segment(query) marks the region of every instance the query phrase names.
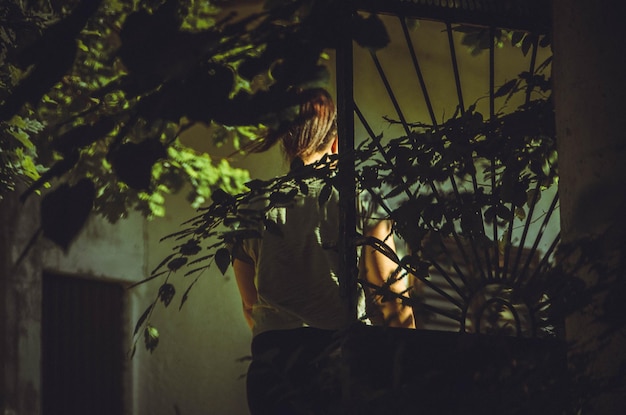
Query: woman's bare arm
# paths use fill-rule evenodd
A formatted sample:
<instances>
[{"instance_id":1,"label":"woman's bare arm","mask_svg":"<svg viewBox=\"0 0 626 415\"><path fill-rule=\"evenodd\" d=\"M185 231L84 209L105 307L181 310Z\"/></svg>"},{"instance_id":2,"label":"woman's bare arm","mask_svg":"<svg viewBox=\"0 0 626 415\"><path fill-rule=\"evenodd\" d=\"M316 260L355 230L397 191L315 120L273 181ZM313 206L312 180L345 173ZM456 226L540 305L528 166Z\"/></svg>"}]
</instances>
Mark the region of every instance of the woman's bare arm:
<instances>
[{"instance_id":1,"label":"woman's bare arm","mask_svg":"<svg viewBox=\"0 0 626 415\"><path fill-rule=\"evenodd\" d=\"M364 247L364 258L365 274L367 281L378 286L383 286L387 281L389 277L393 275L397 268L397 264L383 253L368 245ZM393 327L415 328L415 323L411 307L403 305L400 300L392 299L383 302L380 296L374 300L381 311L386 324ZM379 222L366 232L366 236L372 236L382 241L391 249L395 251L395 244L393 239L391 222L387 220ZM394 282L389 286L392 292L399 293L405 292L408 288L406 278L402 278Z\"/></svg>"},{"instance_id":2,"label":"woman's bare arm","mask_svg":"<svg viewBox=\"0 0 626 415\"><path fill-rule=\"evenodd\" d=\"M233 264L233 268L237 284L242 300L244 316L250 328L252 328L254 324L252 317L252 310L253 306L257 301L257 291L254 283L255 269L253 265L245 262L238 259L234 259Z\"/></svg>"}]
</instances>

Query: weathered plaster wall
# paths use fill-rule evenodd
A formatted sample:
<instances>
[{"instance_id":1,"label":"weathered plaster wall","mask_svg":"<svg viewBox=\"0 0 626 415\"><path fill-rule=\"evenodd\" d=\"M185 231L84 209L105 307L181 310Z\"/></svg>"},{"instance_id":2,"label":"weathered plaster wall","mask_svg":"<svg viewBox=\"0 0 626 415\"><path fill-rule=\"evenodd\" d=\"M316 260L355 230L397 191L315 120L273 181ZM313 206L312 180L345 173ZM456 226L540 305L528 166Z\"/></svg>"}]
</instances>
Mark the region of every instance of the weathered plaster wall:
<instances>
[{"instance_id":1,"label":"weathered plaster wall","mask_svg":"<svg viewBox=\"0 0 626 415\"><path fill-rule=\"evenodd\" d=\"M194 414L247 414L244 376L247 370L248 360L238 361L249 355L251 335L243 317L241 302L231 268L224 276L214 267L201 276L190 292L189 297L182 309L178 309L183 293L196 276L182 277L182 272L172 275L170 282L176 286L177 294L169 307L158 306L150 322L159 330L161 339L155 351L151 354L140 344L135 358L138 362L136 383L139 392L135 414L176 414L177 409L181 415ZM171 250L173 241L157 242L164 236L180 229L180 224L197 213L185 202L184 193L169 200L166 205L166 217L146 223L146 245L148 269L153 269ZM252 177L270 178L284 173L287 166L276 150L265 154L251 155L235 164L248 168ZM233 150L228 148L217 149L212 146L207 130L199 126L190 130L182 139L200 150L215 156L228 154ZM140 287L141 293L136 304L138 315L151 303L164 279L159 279Z\"/></svg>"},{"instance_id":2,"label":"weathered plaster wall","mask_svg":"<svg viewBox=\"0 0 626 415\"><path fill-rule=\"evenodd\" d=\"M555 50L554 73L554 89L561 176L562 223L564 242L575 243L589 237L603 235L604 239L598 250L603 255L594 259L595 265L613 267L620 263L623 267L626 236L626 222L623 217L626 204L626 118L623 113L623 104L626 97L626 84L623 79L626 72L626 56L622 33L623 19L617 11L623 9L623 3L618 1L592 2L581 0L554 0L554 40ZM623 369L626 364L626 344L623 324L621 329L601 337L602 332L623 322L624 288L623 268L621 275L613 276L609 281L614 307L604 308L605 295L595 295L591 305L567 320L567 338L573 345L570 351L573 363L578 353L586 354L587 375L601 387L596 390L586 388L585 392L593 396L592 406L587 413L594 414L622 414L626 412L626 383ZM591 268L578 274L593 289L601 278L607 278ZM620 388L607 391L602 378L616 375L619 379L612 385ZM607 318L604 312L613 312L615 316Z\"/></svg>"},{"instance_id":3,"label":"weathered plaster wall","mask_svg":"<svg viewBox=\"0 0 626 415\"><path fill-rule=\"evenodd\" d=\"M36 205L33 201L23 205L14 197L7 197L0 204L0 252L0 307L0 323L1 361L2 365L0 387L0 408L8 414L39 413L40 350L39 333L40 328L41 274L42 265L36 247L20 266L14 266L20 254L37 228L37 221L23 212L36 211Z\"/></svg>"},{"instance_id":4,"label":"weathered plaster wall","mask_svg":"<svg viewBox=\"0 0 626 415\"><path fill-rule=\"evenodd\" d=\"M33 196L23 204L17 200L19 192L6 198L0 203L2 238L0 249L3 253L0 272L1 313L3 378L4 410L9 414L39 414L41 405L41 325L42 275L45 270L72 276L102 279L127 285L144 275L145 260L144 241L144 219L137 213L113 226L99 217L91 217L68 251L64 252L42 237L38 237L19 264L18 260L39 228L39 197ZM127 402L133 401L131 383L127 383ZM129 293L128 302L132 305L133 295ZM131 379L130 362L127 380ZM130 312L127 317L129 321L133 317Z\"/></svg>"}]
</instances>

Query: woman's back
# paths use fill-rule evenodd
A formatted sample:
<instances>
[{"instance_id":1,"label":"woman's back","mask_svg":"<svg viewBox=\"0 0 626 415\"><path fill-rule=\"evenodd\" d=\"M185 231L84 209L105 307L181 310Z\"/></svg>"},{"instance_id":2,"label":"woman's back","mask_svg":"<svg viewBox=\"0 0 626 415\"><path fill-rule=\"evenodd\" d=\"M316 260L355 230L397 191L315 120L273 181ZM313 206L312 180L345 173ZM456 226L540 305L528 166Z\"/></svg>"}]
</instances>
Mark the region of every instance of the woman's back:
<instances>
[{"instance_id":1,"label":"woman's back","mask_svg":"<svg viewBox=\"0 0 626 415\"><path fill-rule=\"evenodd\" d=\"M340 297L338 285L338 256L337 247L339 223L338 194L334 189L326 202L320 204L319 195L326 182L319 179L306 180L308 190L306 195L300 192L288 205L271 208L265 215L266 219L276 224L264 228L261 238L245 240L243 244L244 251L255 265L256 271L255 283L258 294L258 302L253 309L252 316L255 322L254 335L267 330L301 327L305 325L326 329L339 329L353 323L344 300Z\"/></svg>"}]
</instances>

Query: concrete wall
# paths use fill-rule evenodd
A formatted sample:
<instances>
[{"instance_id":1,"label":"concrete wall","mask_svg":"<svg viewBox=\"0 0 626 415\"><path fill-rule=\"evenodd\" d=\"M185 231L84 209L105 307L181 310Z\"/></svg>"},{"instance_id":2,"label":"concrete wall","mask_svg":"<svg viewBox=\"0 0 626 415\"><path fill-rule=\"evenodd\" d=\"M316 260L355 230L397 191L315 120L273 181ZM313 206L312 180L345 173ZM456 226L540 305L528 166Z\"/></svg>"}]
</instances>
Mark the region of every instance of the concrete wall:
<instances>
[{"instance_id":1,"label":"concrete wall","mask_svg":"<svg viewBox=\"0 0 626 415\"><path fill-rule=\"evenodd\" d=\"M623 103L626 96L626 84L623 79L626 68L626 56L623 42L614 42L615 38L621 38L621 18L616 11L624 5L619 1L595 2L554 0L555 61L554 65L556 121L560 159L563 214L562 221L564 242L584 245L587 238L601 237L593 244L598 253L592 257L592 265L579 271L577 276L583 279L594 295L588 307L570 316L567 321L567 337L571 344L570 357L573 365L583 357L584 366L577 368L584 381L586 397L591 399L586 414L622 414L626 412L626 382L623 369L626 365L626 344L623 321L624 287L624 261L626 246L626 222L623 217L626 204L626 148L625 144L626 122L623 112ZM616 380L607 383L612 376Z\"/></svg>"},{"instance_id":2,"label":"concrete wall","mask_svg":"<svg viewBox=\"0 0 626 415\"><path fill-rule=\"evenodd\" d=\"M29 242L39 227L39 197L32 197L24 204L17 201L17 193L3 200L0 205L2 232L0 270L0 293L2 297L0 315L2 334L3 392L3 408L6 414L39 414L41 404L41 334L42 282L43 272L48 271L77 277L98 279L126 285L141 278L145 271L144 219L139 214L133 214L127 219L112 225L98 217L91 217L69 250L64 252L40 235L27 251ZM130 363L128 363L126 402L133 400ZM129 293L127 303L133 304L135 295ZM131 311L126 316L127 321L134 317ZM28 252L19 263L18 260L24 252Z\"/></svg>"},{"instance_id":3,"label":"concrete wall","mask_svg":"<svg viewBox=\"0 0 626 415\"><path fill-rule=\"evenodd\" d=\"M37 220L23 212L36 211L35 202L23 206L13 197L8 197L0 202L0 296L0 354L1 358L0 383L0 408L5 414L38 413L40 405L39 399L40 387L40 331L41 275L42 265L36 250L18 267L14 265L31 237L37 229Z\"/></svg>"},{"instance_id":4,"label":"concrete wall","mask_svg":"<svg viewBox=\"0 0 626 415\"><path fill-rule=\"evenodd\" d=\"M250 354L251 333L244 320L240 298L231 268L224 276L214 267L201 276L190 292L188 300L179 312L178 308L182 295L195 276L183 278L181 273L174 275L171 281L176 286L177 294L171 305L166 309L161 305L153 313L152 324L160 330L161 341L152 355L140 346L135 357L138 361L136 385L138 392L135 414L247 414L244 379L248 364L248 360L238 361ZM162 237L180 229L180 223L196 214L182 196L168 200L166 217L146 223L146 246L148 269L152 269L169 253L172 246L171 242L157 242ZM278 152L249 157L243 163L251 169L254 177L272 177L279 174L284 165ZM137 288L141 293L137 312L141 313L152 300L163 280L158 280ZM195 128L184 139L195 143L201 151L210 150L213 155L217 149L204 148L209 140L203 128Z\"/></svg>"}]
</instances>

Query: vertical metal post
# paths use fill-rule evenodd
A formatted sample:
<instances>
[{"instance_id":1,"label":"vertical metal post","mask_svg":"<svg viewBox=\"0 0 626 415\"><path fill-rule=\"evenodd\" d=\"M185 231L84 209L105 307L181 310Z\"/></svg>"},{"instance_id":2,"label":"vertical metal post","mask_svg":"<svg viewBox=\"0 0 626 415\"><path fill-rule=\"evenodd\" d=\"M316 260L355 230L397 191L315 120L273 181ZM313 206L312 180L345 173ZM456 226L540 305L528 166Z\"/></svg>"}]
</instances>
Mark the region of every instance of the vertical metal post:
<instances>
[{"instance_id":1,"label":"vertical metal post","mask_svg":"<svg viewBox=\"0 0 626 415\"><path fill-rule=\"evenodd\" d=\"M339 150L338 180L339 200L339 238L340 272L339 279L341 295L345 302L345 311L350 319L357 319L357 283L358 273L356 249L354 241L356 234L356 186L354 143L354 111L353 82L353 49L351 23L353 11L352 1L346 1L338 11L340 18L336 20L342 26L337 28L338 37L336 53L336 74ZM341 368L342 374L342 385L341 389L343 412L347 415L352 415L356 412L353 401L351 368L345 361Z\"/></svg>"},{"instance_id":2,"label":"vertical metal post","mask_svg":"<svg viewBox=\"0 0 626 415\"><path fill-rule=\"evenodd\" d=\"M356 194L355 183L354 130L353 70L353 51L352 38L350 29L352 12L351 7L341 7L343 29L339 31L342 35L338 42L336 54L338 127L339 141L339 160L338 183L340 211L339 230L340 273L340 287L342 295L346 300L347 312L351 316L356 318L357 309L356 305L357 281L357 263L356 250L353 242L356 234L356 211L355 206Z\"/></svg>"}]
</instances>

